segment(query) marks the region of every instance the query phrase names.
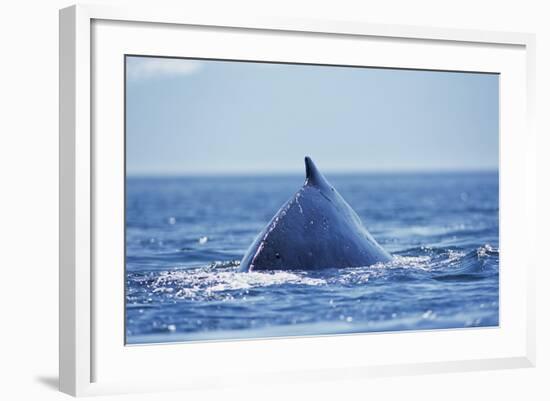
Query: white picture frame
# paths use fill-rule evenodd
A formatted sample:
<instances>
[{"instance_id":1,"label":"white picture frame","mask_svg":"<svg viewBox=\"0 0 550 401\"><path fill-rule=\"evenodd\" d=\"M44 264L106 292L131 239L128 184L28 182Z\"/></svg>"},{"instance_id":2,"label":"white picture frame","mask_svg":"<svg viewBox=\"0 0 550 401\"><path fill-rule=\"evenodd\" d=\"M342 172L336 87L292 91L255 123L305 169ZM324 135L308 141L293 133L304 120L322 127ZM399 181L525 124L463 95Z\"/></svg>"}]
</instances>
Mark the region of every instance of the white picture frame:
<instances>
[{"instance_id":1,"label":"white picture frame","mask_svg":"<svg viewBox=\"0 0 550 401\"><path fill-rule=\"evenodd\" d=\"M174 389L191 389L240 384L252 379L257 383L283 383L295 380L321 380L344 377L358 379L363 377L535 366L535 265L534 238L536 214L535 205L535 134L532 126L535 38L530 34L367 24L362 22L322 21L260 18L239 20L217 15L192 15L180 10L168 12L153 7L120 9L102 6L79 5L60 10L60 382L60 390L73 395L86 395ZM337 55L302 55L300 46L320 38L330 51L330 41L336 37L342 43L367 43L373 54L370 66L498 72L502 74L501 91L501 209L501 243L504 272L501 279L501 325L497 328L341 336L125 347L121 332L122 275L117 269L101 270L109 259L120 261L118 250L102 247L105 241L120 245L119 229L106 230L102 219L124 214L120 207L105 210L106 192L113 193L115 205L120 205L121 126L120 101L123 74L119 74L119 56L137 49L138 53L174 55L175 44L161 39L177 35L188 35L192 26L198 38L193 56L214 51L205 35L226 36L222 58L245 59L252 54L255 59L289 58L295 61L305 57L314 62L320 57L333 57L351 64L367 65L364 59L353 59L349 49ZM239 53L238 40L259 41L271 45L265 53ZM232 361L215 366L196 366L186 369L181 358L211 360L215 358ZM303 357L293 367L285 366L284 352ZM367 358L364 352L342 353L343 349L361 349L373 347ZM94 134L97 130L114 134L97 141ZM174 374L168 374L157 367L163 360ZM111 180L104 179L105 170L118 171ZM274 54L283 47L295 55ZM108 79L111 83L108 94L102 84ZM390 343L396 355L383 351ZM453 343L453 350L441 352L448 343ZM399 45L399 53L383 49ZM520 239L509 227L515 227L522 234ZM140 364L140 373L131 367ZM288 46L288 37L296 44Z\"/></svg>"}]
</instances>

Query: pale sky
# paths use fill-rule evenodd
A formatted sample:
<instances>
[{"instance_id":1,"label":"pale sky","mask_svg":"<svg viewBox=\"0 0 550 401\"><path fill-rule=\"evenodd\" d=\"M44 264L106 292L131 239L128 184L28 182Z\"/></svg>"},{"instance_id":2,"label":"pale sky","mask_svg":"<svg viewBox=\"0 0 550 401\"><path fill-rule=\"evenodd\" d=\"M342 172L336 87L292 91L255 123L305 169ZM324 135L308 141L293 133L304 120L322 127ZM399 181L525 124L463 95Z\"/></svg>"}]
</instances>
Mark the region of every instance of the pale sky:
<instances>
[{"instance_id":1,"label":"pale sky","mask_svg":"<svg viewBox=\"0 0 550 401\"><path fill-rule=\"evenodd\" d=\"M494 74L463 73L243 62L173 59L127 56L126 115L127 171L129 175L151 175L303 173L303 156L310 155L325 172L498 170L498 123L499 76Z\"/></svg>"}]
</instances>

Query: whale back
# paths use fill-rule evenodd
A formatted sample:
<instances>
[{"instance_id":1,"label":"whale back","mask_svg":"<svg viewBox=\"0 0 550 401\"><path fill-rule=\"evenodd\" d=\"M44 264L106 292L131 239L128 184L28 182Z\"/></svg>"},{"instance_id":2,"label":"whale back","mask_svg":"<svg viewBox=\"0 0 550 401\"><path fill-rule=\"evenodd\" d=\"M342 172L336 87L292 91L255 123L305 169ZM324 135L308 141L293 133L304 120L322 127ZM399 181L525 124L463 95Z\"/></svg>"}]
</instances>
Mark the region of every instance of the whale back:
<instances>
[{"instance_id":1,"label":"whale back","mask_svg":"<svg viewBox=\"0 0 550 401\"><path fill-rule=\"evenodd\" d=\"M379 245L363 225L356 213L320 172L310 158L306 156L306 179L303 186L285 203L255 239L242 259L240 267L241 271L274 270L298 269L303 270L366 266L390 260L391 256Z\"/></svg>"}]
</instances>

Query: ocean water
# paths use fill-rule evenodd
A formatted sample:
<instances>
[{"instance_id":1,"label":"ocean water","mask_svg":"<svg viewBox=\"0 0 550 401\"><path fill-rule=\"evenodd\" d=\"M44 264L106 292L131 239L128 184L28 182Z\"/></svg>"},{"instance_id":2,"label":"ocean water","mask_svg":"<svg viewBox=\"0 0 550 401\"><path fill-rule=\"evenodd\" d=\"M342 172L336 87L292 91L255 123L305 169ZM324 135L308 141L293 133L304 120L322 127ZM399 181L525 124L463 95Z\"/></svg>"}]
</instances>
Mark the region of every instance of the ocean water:
<instances>
[{"instance_id":1,"label":"ocean water","mask_svg":"<svg viewBox=\"0 0 550 401\"><path fill-rule=\"evenodd\" d=\"M367 228L382 246L394 256L391 262L372 266L308 271L237 272L239 261L254 238L282 205L300 188L304 180L303 176L277 176L146 178L128 177L126 187L126 339L128 344L253 338L370 332L499 326L499 232L498 173L477 173L325 175L358 214Z\"/></svg>"}]
</instances>

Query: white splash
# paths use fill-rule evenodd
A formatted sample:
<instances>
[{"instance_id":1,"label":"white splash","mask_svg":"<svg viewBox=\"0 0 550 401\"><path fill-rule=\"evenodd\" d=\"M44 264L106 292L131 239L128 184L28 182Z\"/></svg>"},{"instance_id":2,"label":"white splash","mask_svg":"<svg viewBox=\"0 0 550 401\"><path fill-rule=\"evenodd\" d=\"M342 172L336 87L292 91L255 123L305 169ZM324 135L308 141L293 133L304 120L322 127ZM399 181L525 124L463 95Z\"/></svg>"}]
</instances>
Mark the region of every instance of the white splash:
<instances>
[{"instance_id":1,"label":"white splash","mask_svg":"<svg viewBox=\"0 0 550 401\"><path fill-rule=\"evenodd\" d=\"M244 290L261 287L265 287L285 284L315 286L328 284L324 279L307 277L303 275L287 272L255 272L213 271L195 270L197 271L183 271L161 272L157 278L152 284L153 292L167 293L177 298L194 298L206 295L212 296L216 293L222 293L226 291L237 290Z\"/></svg>"}]
</instances>

